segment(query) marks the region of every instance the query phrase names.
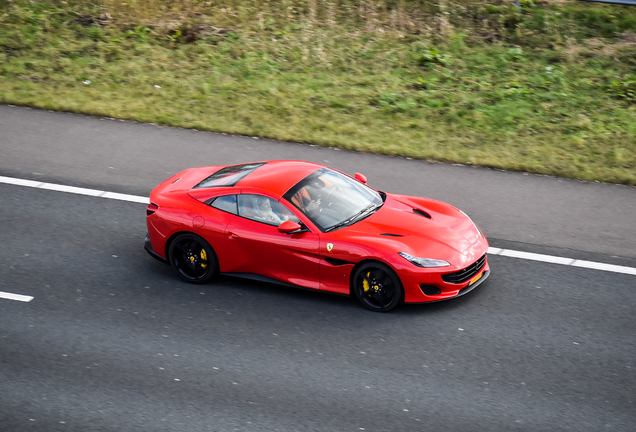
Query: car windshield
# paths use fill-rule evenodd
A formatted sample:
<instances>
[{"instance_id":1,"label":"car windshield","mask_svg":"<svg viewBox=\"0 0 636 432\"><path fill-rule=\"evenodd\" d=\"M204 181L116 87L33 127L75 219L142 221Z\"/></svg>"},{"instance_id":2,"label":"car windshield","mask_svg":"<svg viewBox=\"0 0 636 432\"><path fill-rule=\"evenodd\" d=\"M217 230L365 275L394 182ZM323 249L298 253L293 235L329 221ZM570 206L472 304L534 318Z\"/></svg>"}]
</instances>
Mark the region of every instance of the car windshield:
<instances>
[{"instance_id":1,"label":"car windshield","mask_svg":"<svg viewBox=\"0 0 636 432\"><path fill-rule=\"evenodd\" d=\"M356 180L328 168L324 168L313 173L299 182L285 194L284 198L307 215L306 216L324 232L331 231L344 226L350 225L374 213L383 203L383 195Z\"/></svg>"}]
</instances>

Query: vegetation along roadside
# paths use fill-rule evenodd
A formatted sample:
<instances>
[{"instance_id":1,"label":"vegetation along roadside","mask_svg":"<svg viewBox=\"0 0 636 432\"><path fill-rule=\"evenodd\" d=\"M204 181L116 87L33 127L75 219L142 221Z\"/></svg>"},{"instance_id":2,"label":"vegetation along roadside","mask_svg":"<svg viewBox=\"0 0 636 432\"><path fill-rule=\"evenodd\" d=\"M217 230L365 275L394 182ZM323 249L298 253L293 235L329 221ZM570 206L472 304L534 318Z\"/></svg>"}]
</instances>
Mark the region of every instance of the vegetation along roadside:
<instances>
[{"instance_id":1,"label":"vegetation along roadside","mask_svg":"<svg viewBox=\"0 0 636 432\"><path fill-rule=\"evenodd\" d=\"M0 0L0 103L68 111L205 130L273 138L386 154L617 183L636 185L636 7L560 0L522 1L518 11L512 2L476 0L331 0L126 0L60 1Z\"/></svg>"}]
</instances>

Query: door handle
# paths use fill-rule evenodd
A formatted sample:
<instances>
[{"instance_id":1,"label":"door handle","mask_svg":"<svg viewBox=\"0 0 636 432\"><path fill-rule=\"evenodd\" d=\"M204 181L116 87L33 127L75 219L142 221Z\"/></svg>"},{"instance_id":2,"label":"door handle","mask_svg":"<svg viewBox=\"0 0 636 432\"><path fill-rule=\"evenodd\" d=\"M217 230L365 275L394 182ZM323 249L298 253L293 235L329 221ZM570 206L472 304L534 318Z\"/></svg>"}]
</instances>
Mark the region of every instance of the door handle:
<instances>
[{"instance_id":1,"label":"door handle","mask_svg":"<svg viewBox=\"0 0 636 432\"><path fill-rule=\"evenodd\" d=\"M235 239L240 237L236 234L232 232L228 232L230 240L231 239Z\"/></svg>"}]
</instances>

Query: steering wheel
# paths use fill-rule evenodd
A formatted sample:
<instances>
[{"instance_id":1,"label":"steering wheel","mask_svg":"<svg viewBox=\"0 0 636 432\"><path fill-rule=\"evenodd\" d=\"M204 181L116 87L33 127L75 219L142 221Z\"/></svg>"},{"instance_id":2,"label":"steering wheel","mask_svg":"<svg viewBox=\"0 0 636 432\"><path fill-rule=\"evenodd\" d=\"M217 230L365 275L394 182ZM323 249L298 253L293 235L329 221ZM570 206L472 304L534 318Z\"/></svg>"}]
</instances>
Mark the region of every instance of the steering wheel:
<instances>
[{"instance_id":1,"label":"steering wheel","mask_svg":"<svg viewBox=\"0 0 636 432\"><path fill-rule=\"evenodd\" d=\"M333 192L338 188L334 185L328 193L324 201L328 208L331 204L331 203L329 200L329 199L333 193Z\"/></svg>"}]
</instances>

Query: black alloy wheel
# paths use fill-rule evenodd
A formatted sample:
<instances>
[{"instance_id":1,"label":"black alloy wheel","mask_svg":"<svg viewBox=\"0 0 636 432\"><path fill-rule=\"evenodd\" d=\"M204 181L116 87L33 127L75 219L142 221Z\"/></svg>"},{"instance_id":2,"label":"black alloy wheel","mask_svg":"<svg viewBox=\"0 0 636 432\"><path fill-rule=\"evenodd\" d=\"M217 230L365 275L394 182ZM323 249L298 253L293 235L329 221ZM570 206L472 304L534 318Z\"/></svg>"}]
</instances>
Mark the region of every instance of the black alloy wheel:
<instances>
[{"instance_id":1,"label":"black alloy wheel","mask_svg":"<svg viewBox=\"0 0 636 432\"><path fill-rule=\"evenodd\" d=\"M171 265L183 280L191 283L200 284L207 282L217 274L217 258L215 253L211 246L203 239L197 235L185 233L180 235L172 241L169 250L169 256Z\"/></svg>"},{"instance_id":2,"label":"black alloy wheel","mask_svg":"<svg viewBox=\"0 0 636 432\"><path fill-rule=\"evenodd\" d=\"M353 290L356 296L367 309L378 312L386 312L392 310L402 302L403 298L403 287L398 277L393 270L386 265L378 262L370 262L364 264L357 270L353 279Z\"/></svg>"}]
</instances>

